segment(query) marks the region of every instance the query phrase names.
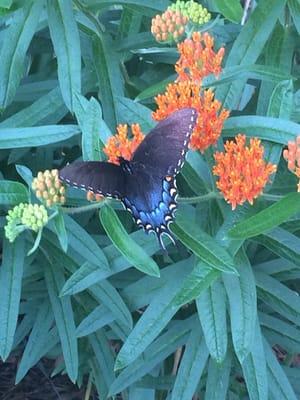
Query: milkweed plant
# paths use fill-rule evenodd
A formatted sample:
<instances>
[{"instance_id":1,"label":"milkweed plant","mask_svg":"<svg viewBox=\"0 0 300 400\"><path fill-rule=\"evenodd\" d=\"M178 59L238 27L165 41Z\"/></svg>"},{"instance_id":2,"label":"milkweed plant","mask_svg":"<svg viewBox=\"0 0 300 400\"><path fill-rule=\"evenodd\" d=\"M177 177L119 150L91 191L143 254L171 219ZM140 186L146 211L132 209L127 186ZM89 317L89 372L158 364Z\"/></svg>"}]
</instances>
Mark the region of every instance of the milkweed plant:
<instances>
[{"instance_id":1,"label":"milkweed plant","mask_svg":"<svg viewBox=\"0 0 300 400\"><path fill-rule=\"evenodd\" d=\"M204 400L295 400L300 398L300 150L299 38L300 28L300 3L294 0L229 1L225 0L189 1L148 0L122 1L82 0L1 1L0 98L0 148L1 176L0 185L2 260L0 271L0 365L16 359L15 385L20 385L31 368L47 359L52 362L52 375L63 374L85 391L85 399ZM66 186L59 178L59 170L72 161L107 161L118 164L121 157L128 161L150 130L174 112L192 106L197 112L197 119L191 135L185 163L178 177L178 210L171 228L177 244L166 241L167 252L162 251L154 235L146 235L117 200ZM0 394L6 395L0 381Z\"/></svg>"}]
</instances>

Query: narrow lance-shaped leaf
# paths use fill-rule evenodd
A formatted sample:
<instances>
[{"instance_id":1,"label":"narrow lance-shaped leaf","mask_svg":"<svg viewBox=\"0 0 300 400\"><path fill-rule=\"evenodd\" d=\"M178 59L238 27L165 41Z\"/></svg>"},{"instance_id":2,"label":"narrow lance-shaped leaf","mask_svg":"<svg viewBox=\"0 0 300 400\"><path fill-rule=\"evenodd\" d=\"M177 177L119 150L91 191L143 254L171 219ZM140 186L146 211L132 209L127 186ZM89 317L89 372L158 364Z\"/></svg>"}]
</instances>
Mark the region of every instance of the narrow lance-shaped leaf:
<instances>
[{"instance_id":1,"label":"narrow lance-shaped leaf","mask_svg":"<svg viewBox=\"0 0 300 400\"><path fill-rule=\"evenodd\" d=\"M259 325L257 320L255 335L255 339L252 343L249 354L242 363L243 374L245 379L250 400L268 400L268 384L266 362L260 329Z\"/></svg>"},{"instance_id":2,"label":"narrow lance-shaped leaf","mask_svg":"<svg viewBox=\"0 0 300 400\"><path fill-rule=\"evenodd\" d=\"M200 229L190 217L177 214L176 219L176 223L172 224L171 227L172 232L177 236L179 240L189 248L201 259L210 266L218 270L230 273L237 273L236 269L235 269L233 260L227 251L221 246L211 237L206 233Z\"/></svg>"},{"instance_id":3,"label":"narrow lance-shaped leaf","mask_svg":"<svg viewBox=\"0 0 300 400\"><path fill-rule=\"evenodd\" d=\"M192 399L207 361L209 353L203 336L198 321L195 321L195 324L191 332L189 339L186 344L184 354L182 358L175 382L172 392L171 400L188 400Z\"/></svg>"},{"instance_id":4,"label":"narrow lance-shaped leaf","mask_svg":"<svg viewBox=\"0 0 300 400\"><path fill-rule=\"evenodd\" d=\"M226 355L228 339L226 325L227 327L226 314L226 295L223 283L220 279L214 282L211 286L200 294L196 301L197 309L207 347L211 356L218 362L223 362Z\"/></svg>"},{"instance_id":5,"label":"narrow lance-shaped leaf","mask_svg":"<svg viewBox=\"0 0 300 400\"><path fill-rule=\"evenodd\" d=\"M254 64L264 47L265 43L269 36L286 2L282 0L264 0L259 2L259 4L251 15L249 20L242 30L237 39L236 39L227 59L226 66L239 65ZM224 106L231 109L237 107L242 91L246 82L243 80L238 80L229 85L222 87L217 90L216 97L222 102Z\"/></svg>"},{"instance_id":6,"label":"narrow lance-shaped leaf","mask_svg":"<svg viewBox=\"0 0 300 400\"><path fill-rule=\"evenodd\" d=\"M78 351L76 338L74 317L70 297L59 298L59 293L64 283L64 278L62 268L54 263L50 262L45 265L45 276L48 292L52 307L53 313L55 317L56 324L59 334L67 372L72 382L76 381L78 373Z\"/></svg>"},{"instance_id":7,"label":"narrow lance-shaped leaf","mask_svg":"<svg viewBox=\"0 0 300 400\"><path fill-rule=\"evenodd\" d=\"M263 342L266 355L268 376L270 392L272 393L272 398L276 400L297 400L298 397L294 391L286 375L268 342L265 339Z\"/></svg>"},{"instance_id":8,"label":"narrow lance-shaped leaf","mask_svg":"<svg viewBox=\"0 0 300 400\"><path fill-rule=\"evenodd\" d=\"M123 95L123 87L118 58L114 51L113 52L114 47L109 36L106 35L100 34L94 36L92 41L93 47L94 62L100 89L99 96L102 105L104 118L110 129L115 131L115 127L118 121L116 106L116 95Z\"/></svg>"},{"instance_id":9,"label":"narrow lance-shaped leaf","mask_svg":"<svg viewBox=\"0 0 300 400\"><path fill-rule=\"evenodd\" d=\"M150 304L141 317L128 337L120 351L116 360L115 369L120 369L125 367L137 358L158 335L177 311L179 307L173 302L177 291L181 288L182 280L189 271L192 260L188 261L186 260L179 262L184 266L184 270L179 270L175 276L171 276L170 280L163 287Z\"/></svg>"},{"instance_id":10,"label":"narrow lance-shaped leaf","mask_svg":"<svg viewBox=\"0 0 300 400\"><path fill-rule=\"evenodd\" d=\"M81 58L79 34L76 22L74 18L72 0L48 0L48 5L47 9L48 13L48 20L51 37L58 62L58 76L62 95L69 110L73 111L74 94L81 91Z\"/></svg>"},{"instance_id":11,"label":"narrow lance-shaped leaf","mask_svg":"<svg viewBox=\"0 0 300 400\"><path fill-rule=\"evenodd\" d=\"M37 25L39 21L39 17L44 4L44 0L38 0L33 2L29 2L22 8L21 8L12 15L9 28L5 31L5 35L2 39L2 46L0 54L0 57L2 61L0 65L0 108L5 108L13 99L22 77L24 73L26 63L25 62L26 52L33 36Z\"/></svg>"},{"instance_id":12,"label":"narrow lance-shaped leaf","mask_svg":"<svg viewBox=\"0 0 300 400\"><path fill-rule=\"evenodd\" d=\"M29 194L27 188L22 184L18 182L9 181L5 180L1 180L3 181L0 181L0 204L7 205L15 205L24 202L24 203L28 202L29 196Z\"/></svg>"},{"instance_id":13,"label":"narrow lance-shaped leaf","mask_svg":"<svg viewBox=\"0 0 300 400\"><path fill-rule=\"evenodd\" d=\"M29 369L33 366L36 359L36 355L43 349L44 349L49 341L48 332L53 324L54 318L48 298L41 305L36 316L34 324L32 330L30 334L20 363L19 364L17 373L16 378L16 384L25 376Z\"/></svg>"},{"instance_id":14,"label":"narrow lance-shaped leaf","mask_svg":"<svg viewBox=\"0 0 300 400\"><path fill-rule=\"evenodd\" d=\"M205 396L205 400L216 400L225 399L228 390L231 367L232 357L229 351L225 359L221 364L216 362L213 358L209 359L208 367L208 371Z\"/></svg>"},{"instance_id":15,"label":"narrow lance-shaped leaf","mask_svg":"<svg viewBox=\"0 0 300 400\"><path fill-rule=\"evenodd\" d=\"M21 288L23 272L23 267L25 255L25 244L24 237L22 236L16 239L13 243L9 243L6 239L3 243L3 260L0 272L0 291L1 295L0 308L0 356L5 361L9 355L13 344L15 331L16 330L18 315L21 292Z\"/></svg>"},{"instance_id":16,"label":"narrow lance-shaped leaf","mask_svg":"<svg viewBox=\"0 0 300 400\"><path fill-rule=\"evenodd\" d=\"M230 276L227 274L223 274L223 280L229 301L232 338L235 351L240 362L242 362L249 352L254 338L257 309L256 286L254 276L248 259L244 251L240 250L235 259L239 272L239 276Z\"/></svg>"},{"instance_id":17,"label":"narrow lance-shaped leaf","mask_svg":"<svg viewBox=\"0 0 300 400\"><path fill-rule=\"evenodd\" d=\"M237 131L241 131L247 135L247 137L256 137L265 140L286 145L289 140L294 141L299 133L300 125L292 121L288 121L283 119L270 117L263 117L258 115L254 116L244 116L231 117L225 122L222 134L226 137L235 137Z\"/></svg>"},{"instance_id":18,"label":"narrow lance-shaped leaf","mask_svg":"<svg viewBox=\"0 0 300 400\"><path fill-rule=\"evenodd\" d=\"M98 266L98 268L109 269L109 266L106 258L101 248L97 244L91 236L78 224L70 217L65 215L65 225L67 230L69 241L69 246L73 248L77 252L78 252L88 261Z\"/></svg>"},{"instance_id":19,"label":"narrow lance-shaped leaf","mask_svg":"<svg viewBox=\"0 0 300 400\"><path fill-rule=\"evenodd\" d=\"M241 5L239 1L237 0L215 0L214 2L217 7L219 12L223 14L225 18L229 19L231 21L236 23L240 23L242 18L243 13Z\"/></svg>"},{"instance_id":20,"label":"narrow lance-shaped leaf","mask_svg":"<svg viewBox=\"0 0 300 400\"><path fill-rule=\"evenodd\" d=\"M156 276L160 275L158 266L152 258L148 256L146 252L142 248L136 244L128 234L119 220L116 214L112 208L108 206L104 206L100 211L100 218L104 228L112 241L117 248L132 265L143 272L150 275Z\"/></svg>"},{"instance_id":21,"label":"narrow lance-shaped leaf","mask_svg":"<svg viewBox=\"0 0 300 400\"><path fill-rule=\"evenodd\" d=\"M70 138L75 135L79 134L80 131L78 125L50 125L48 126L33 127L21 128L6 128L0 129L0 149L20 148L25 147L36 147L59 142Z\"/></svg>"},{"instance_id":22,"label":"narrow lance-shaped leaf","mask_svg":"<svg viewBox=\"0 0 300 400\"><path fill-rule=\"evenodd\" d=\"M243 239L258 235L279 225L286 221L295 214L300 211L300 193L291 193L262 211L251 217L241 222L234 227L229 231L229 235L234 238Z\"/></svg>"}]
</instances>

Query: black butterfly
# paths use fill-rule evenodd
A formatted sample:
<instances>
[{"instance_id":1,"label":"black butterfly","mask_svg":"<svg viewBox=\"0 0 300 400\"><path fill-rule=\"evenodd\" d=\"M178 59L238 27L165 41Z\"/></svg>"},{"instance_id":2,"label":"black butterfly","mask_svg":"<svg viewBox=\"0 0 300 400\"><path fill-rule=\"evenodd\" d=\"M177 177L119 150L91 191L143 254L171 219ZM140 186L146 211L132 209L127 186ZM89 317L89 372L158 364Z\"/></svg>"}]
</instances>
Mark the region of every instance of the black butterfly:
<instances>
[{"instance_id":1,"label":"black butterfly","mask_svg":"<svg viewBox=\"0 0 300 400\"><path fill-rule=\"evenodd\" d=\"M169 225L173 220L177 204L176 199L177 195L176 180L176 175L182 167L188 147L190 137L196 123L197 113L194 108L184 108L173 113L169 117L162 121L152 130L148 134L135 151L130 161L120 158L120 166L107 162L90 161L86 162L76 162L65 167L59 172L59 178L68 184L94 193L121 200L126 209L131 213L138 226L143 227L146 232L155 232L162 248L165 249L162 239L163 234L167 235L173 240L172 236L169 230Z\"/></svg>"}]
</instances>

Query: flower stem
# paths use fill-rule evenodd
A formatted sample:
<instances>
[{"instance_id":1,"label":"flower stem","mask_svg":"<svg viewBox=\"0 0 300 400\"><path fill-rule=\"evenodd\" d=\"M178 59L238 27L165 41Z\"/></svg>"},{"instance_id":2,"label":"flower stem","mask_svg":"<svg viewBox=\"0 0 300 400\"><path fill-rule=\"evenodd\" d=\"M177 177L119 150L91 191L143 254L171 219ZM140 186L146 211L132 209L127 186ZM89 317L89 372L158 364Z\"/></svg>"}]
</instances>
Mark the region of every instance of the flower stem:
<instances>
[{"instance_id":1,"label":"flower stem","mask_svg":"<svg viewBox=\"0 0 300 400\"><path fill-rule=\"evenodd\" d=\"M265 200L270 201L276 201L280 200L285 196L281 195L277 195L273 194L264 193L260 196L263 197Z\"/></svg>"},{"instance_id":2,"label":"flower stem","mask_svg":"<svg viewBox=\"0 0 300 400\"><path fill-rule=\"evenodd\" d=\"M196 203L203 202L208 200L220 198L223 197L218 193L213 191L206 194L200 196L190 197L180 197L178 200L179 203Z\"/></svg>"},{"instance_id":3,"label":"flower stem","mask_svg":"<svg viewBox=\"0 0 300 400\"><path fill-rule=\"evenodd\" d=\"M104 199L103 201L95 203L96 204L90 204L85 206L77 207L63 207L61 208L64 213L69 214L75 214L89 211L100 208L107 202Z\"/></svg>"}]
</instances>

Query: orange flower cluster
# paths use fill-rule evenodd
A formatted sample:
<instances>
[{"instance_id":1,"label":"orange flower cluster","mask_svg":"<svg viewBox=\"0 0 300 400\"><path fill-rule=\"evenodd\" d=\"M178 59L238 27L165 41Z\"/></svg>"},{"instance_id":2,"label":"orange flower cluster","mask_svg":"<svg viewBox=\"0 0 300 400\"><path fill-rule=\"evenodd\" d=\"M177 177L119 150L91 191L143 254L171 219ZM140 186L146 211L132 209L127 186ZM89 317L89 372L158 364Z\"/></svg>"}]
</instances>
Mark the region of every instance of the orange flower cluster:
<instances>
[{"instance_id":1,"label":"orange flower cluster","mask_svg":"<svg viewBox=\"0 0 300 400\"><path fill-rule=\"evenodd\" d=\"M151 32L155 38L157 42L164 41L173 41L173 40L177 41L185 32L185 26L188 22L188 18L178 11L168 9L161 15L157 15L152 19Z\"/></svg>"},{"instance_id":2,"label":"orange flower cluster","mask_svg":"<svg viewBox=\"0 0 300 400\"><path fill-rule=\"evenodd\" d=\"M288 148L283 151L283 156L286 161L287 161L288 165L288 169L292 171L299 179L300 177L300 136L298 136L295 141L289 141L288 144ZM300 180L297 186L297 191L300 192Z\"/></svg>"},{"instance_id":3,"label":"orange flower cluster","mask_svg":"<svg viewBox=\"0 0 300 400\"><path fill-rule=\"evenodd\" d=\"M197 123L196 124L190 140L190 147L195 150L199 149L202 153L207 147L216 143L221 133L224 122L229 117L229 111L225 110L221 110L221 104L218 100L214 99L214 93L210 90L206 90L201 93L201 89L199 85L197 85L190 81L184 81L171 84L168 85L165 93L156 97L155 100L159 108L153 113L153 118L158 121L162 120L175 111L185 107L192 107L196 109L198 113Z\"/></svg>"},{"instance_id":4,"label":"orange flower cluster","mask_svg":"<svg viewBox=\"0 0 300 400\"><path fill-rule=\"evenodd\" d=\"M263 158L264 149L259 139L255 138L250 139L250 145L246 147L246 136L239 134L234 141L227 141L225 145L225 152L216 152L214 156L216 163L213 169L213 174L219 176L217 187L222 193L226 201L231 204L233 209L247 201L253 205L253 200L261 194L264 187L268 181L270 175L276 171L276 166L270 163L266 163Z\"/></svg>"},{"instance_id":5,"label":"orange flower cluster","mask_svg":"<svg viewBox=\"0 0 300 400\"><path fill-rule=\"evenodd\" d=\"M132 140L128 138L128 126L119 124L117 127L117 134L111 137L108 141L103 150L108 157L108 161L115 164L119 165L119 158L121 157L127 160L130 160L134 152L138 146L142 141L144 139L144 135L141 130L139 124L131 124L131 131L133 136Z\"/></svg>"},{"instance_id":6,"label":"orange flower cluster","mask_svg":"<svg viewBox=\"0 0 300 400\"><path fill-rule=\"evenodd\" d=\"M199 32L194 32L191 39L186 39L177 45L180 56L179 60L176 62L175 69L178 74L178 81L192 80L201 86L202 78L212 73L218 76L221 71L221 65L224 54L224 48L220 48L217 53L213 51L214 43L214 38L207 33L202 34Z\"/></svg>"}]
</instances>

